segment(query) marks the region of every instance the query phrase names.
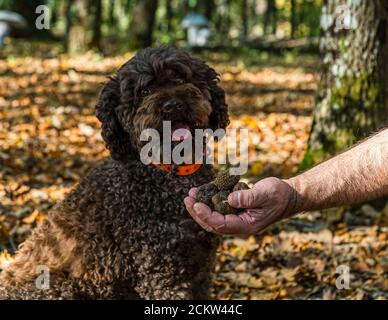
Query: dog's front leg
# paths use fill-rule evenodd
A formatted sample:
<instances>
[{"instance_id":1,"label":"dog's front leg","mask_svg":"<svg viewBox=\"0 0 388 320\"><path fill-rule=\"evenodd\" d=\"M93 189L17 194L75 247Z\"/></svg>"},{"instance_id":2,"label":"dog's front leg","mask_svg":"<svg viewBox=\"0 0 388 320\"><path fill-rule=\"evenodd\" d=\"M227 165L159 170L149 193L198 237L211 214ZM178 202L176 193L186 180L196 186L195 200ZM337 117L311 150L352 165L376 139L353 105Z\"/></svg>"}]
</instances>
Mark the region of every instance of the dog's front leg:
<instances>
[{"instance_id":1,"label":"dog's front leg","mask_svg":"<svg viewBox=\"0 0 388 320\"><path fill-rule=\"evenodd\" d=\"M143 274L140 276L138 276L138 283L135 290L139 296L143 299L173 300L188 300L193 299L193 292L192 283L185 281L175 274L171 273L159 273L147 272L147 274Z\"/></svg>"}]
</instances>

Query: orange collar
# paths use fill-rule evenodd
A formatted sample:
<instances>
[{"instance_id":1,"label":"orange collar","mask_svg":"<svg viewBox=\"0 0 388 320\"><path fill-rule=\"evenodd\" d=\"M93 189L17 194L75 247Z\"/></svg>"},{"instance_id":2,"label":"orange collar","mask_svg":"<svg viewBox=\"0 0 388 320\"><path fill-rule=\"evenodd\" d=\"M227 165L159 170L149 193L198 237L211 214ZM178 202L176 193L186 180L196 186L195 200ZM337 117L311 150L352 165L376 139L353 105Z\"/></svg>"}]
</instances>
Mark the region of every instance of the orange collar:
<instances>
[{"instance_id":1,"label":"orange collar","mask_svg":"<svg viewBox=\"0 0 388 320\"><path fill-rule=\"evenodd\" d=\"M184 176L193 174L197 171L198 171L201 166L201 164L192 164L176 165L174 166L170 164L160 164L152 163L152 164L155 168L160 169L167 172L172 172L176 174L177 175Z\"/></svg>"}]
</instances>

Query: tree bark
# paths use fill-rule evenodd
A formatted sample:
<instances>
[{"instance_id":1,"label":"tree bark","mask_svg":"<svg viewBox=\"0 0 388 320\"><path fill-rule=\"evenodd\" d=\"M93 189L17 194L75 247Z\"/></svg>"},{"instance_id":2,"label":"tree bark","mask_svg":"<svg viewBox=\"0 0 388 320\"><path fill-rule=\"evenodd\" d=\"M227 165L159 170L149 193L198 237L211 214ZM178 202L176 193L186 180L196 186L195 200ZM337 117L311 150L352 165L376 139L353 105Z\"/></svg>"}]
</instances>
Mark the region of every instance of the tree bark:
<instances>
[{"instance_id":1,"label":"tree bark","mask_svg":"<svg viewBox=\"0 0 388 320\"><path fill-rule=\"evenodd\" d=\"M74 0L70 0L66 2L65 1L62 8L65 22L64 47L66 52L69 52L69 44L70 40L69 38L71 23L71 8L73 1Z\"/></svg>"},{"instance_id":2,"label":"tree bark","mask_svg":"<svg viewBox=\"0 0 388 320\"><path fill-rule=\"evenodd\" d=\"M295 36L297 25L297 20L296 5L296 0L291 0L291 38L295 38Z\"/></svg>"},{"instance_id":3,"label":"tree bark","mask_svg":"<svg viewBox=\"0 0 388 320\"><path fill-rule=\"evenodd\" d=\"M264 14L263 25L263 30L265 35L266 35L270 32L268 32L271 15L270 12L270 4L271 0L267 0L267 4L266 9Z\"/></svg>"},{"instance_id":4,"label":"tree bark","mask_svg":"<svg viewBox=\"0 0 388 320\"><path fill-rule=\"evenodd\" d=\"M230 2L233 0L226 0L226 15L225 32L226 36L225 40L229 40L229 34L232 24L231 11L232 11L231 7L232 3Z\"/></svg>"},{"instance_id":5,"label":"tree bark","mask_svg":"<svg viewBox=\"0 0 388 320\"><path fill-rule=\"evenodd\" d=\"M247 4L247 0L242 0L241 3L241 41L244 42L246 41L248 33L248 16L247 11L248 7Z\"/></svg>"},{"instance_id":6,"label":"tree bark","mask_svg":"<svg viewBox=\"0 0 388 320\"><path fill-rule=\"evenodd\" d=\"M53 27L55 26L58 21L58 17L60 9L57 1L54 1L51 9L50 22L50 26Z\"/></svg>"},{"instance_id":7,"label":"tree bark","mask_svg":"<svg viewBox=\"0 0 388 320\"><path fill-rule=\"evenodd\" d=\"M86 52L89 48L91 41L91 35L89 31L92 25L92 19L90 13L89 5L89 0L72 0L69 9L68 15L69 19L68 24L67 45L67 49L68 53L73 54L78 53L82 53Z\"/></svg>"},{"instance_id":8,"label":"tree bark","mask_svg":"<svg viewBox=\"0 0 388 320\"><path fill-rule=\"evenodd\" d=\"M172 27L173 11L171 0L165 0L166 16L167 31L169 34L172 30Z\"/></svg>"},{"instance_id":9,"label":"tree bark","mask_svg":"<svg viewBox=\"0 0 388 320\"><path fill-rule=\"evenodd\" d=\"M214 24L215 30L219 30L219 33L217 33L218 38L220 42L221 46L225 46L228 43L229 39L229 34L231 26L231 0L222 0L221 4L220 2L216 11L217 15L214 15Z\"/></svg>"},{"instance_id":10,"label":"tree bark","mask_svg":"<svg viewBox=\"0 0 388 320\"><path fill-rule=\"evenodd\" d=\"M205 14L206 18L210 21L212 21L214 11L215 7L215 3L214 0L207 0L205 3Z\"/></svg>"},{"instance_id":11,"label":"tree bark","mask_svg":"<svg viewBox=\"0 0 388 320\"><path fill-rule=\"evenodd\" d=\"M191 10L189 0L182 0L181 4L183 9L182 12L183 10L183 16L187 15L190 11Z\"/></svg>"},{"instance_id":12,"label":"tree bark","mask_svg":"<svg viewBox=\"0 0 388 320\"><path fill-rule=\"evenodd\" d=\"M276 35L277 29L277 22L278 14L276 4L276 0L272 0L272 34Z\"/></svg>"},{"instance_id":13,"label":"tree bark","mask_svg":"<svg viewBox=\"0 0 388 320\"><path fill-rule=\"evenodd\" d=\"M267 8L264 17L264 24L263 28L264 30L264 34L270 34L268 33L276 34L277 26L277 18L276 5L276 1L274 0L267 0ZM271 31L268 30L272 29L271 30Z\"/></svg>"},{"instance_id":14,"label":"tree bark","mask_svg":"<svg viewBox=\"0 0 388 320\"><path fill-rule=\"evenodd\" d=\"M115 22L115 0L111 0L109 1L108 22L109 26L114 26ZM129 7L128 3L127 2L127 7Z\"/></svg>"},{"instance_id":15,"label":"tree bark","mask_svg":"<svg viewBox=\"0 0 388 320\"><path fill-rule=\"evenodd\" d=\"M101 50L101 34L102 14L102 0L95 0L92 2L93 6L93 25L91 45L94 49Z\"/></svg>"},{"instance_id":16,"label":"tree bark","mask_svg":"<svg viewBox=\"0 0 388 320\"><path fill-rule=\"evenodd\" d=\"M338 10L338 5L347 5L347 1L328 0L324 2L322 10L321 26L323 34L321 41L321 46L323 61L323 68L314 116L313 124L306 154L301 165L302 170L311 166L350 146L357 141L388 125L388 2L384 0L353 1L346 11Z\"/></svg>"},{"instance_id":17,"label":"tree bark","mask_svg":"<svg viewBox=\"0 0 388 320\"><path fill-rule=\"evenodd\" d=\"M138 0L133 11L133 18L130 25L130 41L132 47L136 49L146 47L152 45L152 38L155 22L155 15L158 3L158 0Z\"/></svg>"}]
</instances>

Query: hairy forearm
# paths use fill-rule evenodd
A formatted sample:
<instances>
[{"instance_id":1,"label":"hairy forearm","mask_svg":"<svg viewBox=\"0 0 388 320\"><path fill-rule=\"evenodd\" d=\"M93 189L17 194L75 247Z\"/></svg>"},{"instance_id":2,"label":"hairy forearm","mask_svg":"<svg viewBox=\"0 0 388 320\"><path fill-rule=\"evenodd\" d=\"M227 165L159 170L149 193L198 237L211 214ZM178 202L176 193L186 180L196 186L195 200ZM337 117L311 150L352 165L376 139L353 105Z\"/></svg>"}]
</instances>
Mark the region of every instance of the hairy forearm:
<instances>
[{"instance_id":1,"label":"hairy forearm","mask_svg":"<svg viewBox=\"0 0 388 320\"><path fill-rule=\"evenodd\" d=\"M378 134L355 146L349 150L297 176L285 181L292 186L295 191L295 198L290 203L290 213L295 213L338 206L345 204L353 204L371 200L388 195L388 128Z\"/></svg>"}]
</instances>

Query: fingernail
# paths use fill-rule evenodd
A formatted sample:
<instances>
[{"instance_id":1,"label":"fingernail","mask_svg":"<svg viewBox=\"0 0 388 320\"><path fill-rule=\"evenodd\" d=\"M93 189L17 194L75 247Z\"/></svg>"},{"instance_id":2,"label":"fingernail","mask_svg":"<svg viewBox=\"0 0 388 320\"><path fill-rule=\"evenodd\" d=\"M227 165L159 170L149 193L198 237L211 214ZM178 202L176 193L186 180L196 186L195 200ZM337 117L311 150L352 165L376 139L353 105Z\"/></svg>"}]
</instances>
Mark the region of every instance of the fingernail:
<instances>
[{"instance_id":1,"label":"fingernail","mask_svg":"<svg viewBox=\"0 0 388 320\"><path fill-rule=\"evenodd\" d=\"M241 206L240 205L240 202L241 196L240 192L234 192L231 196L230 194L229 202L232 206L237 207Z\"/></svg>"}]
</instances>

